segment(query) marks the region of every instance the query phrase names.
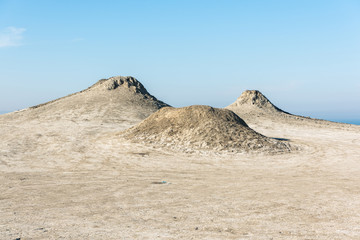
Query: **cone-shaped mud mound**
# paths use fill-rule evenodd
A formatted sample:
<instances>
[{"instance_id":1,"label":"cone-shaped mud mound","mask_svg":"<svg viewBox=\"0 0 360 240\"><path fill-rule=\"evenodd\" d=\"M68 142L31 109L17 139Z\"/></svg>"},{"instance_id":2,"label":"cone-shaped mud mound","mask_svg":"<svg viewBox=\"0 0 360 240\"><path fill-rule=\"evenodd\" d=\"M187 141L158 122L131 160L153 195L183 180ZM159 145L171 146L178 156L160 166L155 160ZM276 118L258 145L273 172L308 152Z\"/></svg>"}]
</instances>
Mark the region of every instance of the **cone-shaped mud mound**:
<instances>
[{"instance_id":1,"label":"cone-shaped mud mound","mask_svg":"<svg viewBox=\"0 0 360 240\"><path fill-rule=\"evenodd\" d=\"M241 152L257 151L272 152L286 152L290 151L290 144L266 137L249 128L243 120L233 112L229 110L196 105L182 108L176 108L166 107L161 109L134 127L123 132L124 137L131 140L163 145L173 148L181 149L185 151L189 149L209 150L213 150L217 151L221 150Z\"/></svg>"},{"instance_id":2,"label":"cone-shaped mud mound","mask_svg":"<svg viewBox=\"0 0 360 240\"><path fill-rule=\"evenodd\" d=\"M260 91L254 90L245 90L236 101L227 107L226 108L231 110L235 110L239 108L250 108L256 110L262 110L268 112L288 113L280 109L271 103L269 99L264 96Z\"/></svg>"},{"instance_id":3,"label":"cone-shaped mud mound","mask_svg":"<svg viewBox=\"0 0 360 240\"><path fill-rule=\"evenodd\" d=\"M152 96L139 81L132 77L117 76L101 80L85 90L45 103L29 108L19 112L8 114L4 117L11 119L23 118L23 122L33 119L40 119L43 121L49 121L68 120L76 122L87 122L91 121L99 123L114 123L121 124L126 128L136 124L161 108L168 105Z\"/></svg>"},{"instance_id":4,"label":"cone-shaped mud mound","mask_svg":"<svg viewBox=\"0 0 360 240\"><path fill-rule=\"evenodd\" d=\"M41 107L46 106L53 103L57 103L68 98L72 97L76 95L80 95L84 104L88 103L90 99L87 98L91 97L96 98L92 95L105 95L106 99L108 103L112 103L114 99L119 101L120 105L126 105L130 103L130 105L144 105L144 103L152 105L159 109L159 108L170 105L158 100L148 92L142 84L138 80L133 77L129 76L117 76L106 79L102 79L90 87L86 89L52 101L34 106L29 109L35 109ZM135 102L130 100L137 100Z\"/></svg>"},{"instance_id":5,"label":"cone-shaped mud mound","mask_svg":"<svg viewBox=\"0 0 360 240\"><path fill-rule=\"evenodd\" d=\"M298 128L311 127L315 127L314 123L319 127L329 126L331 125L335 127L340 123L336 123L324 120L307 117L291 114L287 112L280 109L270 102L270 100L266 97L259 91L255 90L245 90L235 102L226 107L226 108L236 113L240 117L246 121L251 127L257 130L260 129L261 133L265 128L266 130L273 129L286 129L290 125L294 126L295 124Z\"/></svg>"}]
</instances>

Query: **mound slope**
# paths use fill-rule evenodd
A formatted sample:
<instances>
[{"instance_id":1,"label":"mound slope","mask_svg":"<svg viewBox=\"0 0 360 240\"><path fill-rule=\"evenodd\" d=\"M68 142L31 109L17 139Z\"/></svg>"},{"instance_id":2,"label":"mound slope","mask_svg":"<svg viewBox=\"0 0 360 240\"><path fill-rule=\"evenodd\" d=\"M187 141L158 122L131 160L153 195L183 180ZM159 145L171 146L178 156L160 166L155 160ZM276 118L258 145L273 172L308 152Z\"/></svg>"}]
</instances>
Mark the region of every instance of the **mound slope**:
<instances>
[{"instance_id":1,"label":"mound slope","mask_svg":"<svg viewBox=\"0 0 360 240\"><path fill-rule=\"evenodd\" d=\"M111 123L129 123L132 125L136 124L161 108L168 105L152 96L138 80L130 76L125 77L121 76L117 76L106 79L102 79L87 89L70 95L11 114L6 115L7 118L22 116L29 119L36 118L40 118L43 120L50 120L93 121Z\"/></svg>"},{"instance_id":2,"label":"mound slope","mask_svg":"<svg viewBox=\"0 0 360 240\"><path fill-rule=\"evenodd\" d=\"M165 145L174 148L186 149L223 150L243 152L254 151L281 152L286 152L290 151L290 144L266 137L254 131L238 116L231 110L214 108L207 106L196 105L182 108L178 108L166 107L161 109L135 126L127 130L122 133L125 138L137 141L141 141L149 143Z\"/></svg>"}]
</instances>

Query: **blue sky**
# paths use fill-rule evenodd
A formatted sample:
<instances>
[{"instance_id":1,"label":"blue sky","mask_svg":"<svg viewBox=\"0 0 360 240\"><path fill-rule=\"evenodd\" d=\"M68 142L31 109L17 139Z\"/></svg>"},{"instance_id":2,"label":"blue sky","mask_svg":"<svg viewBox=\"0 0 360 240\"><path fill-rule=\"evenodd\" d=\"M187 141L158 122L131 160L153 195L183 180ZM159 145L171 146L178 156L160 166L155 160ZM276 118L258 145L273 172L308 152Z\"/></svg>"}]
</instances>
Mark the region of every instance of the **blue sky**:
<instances>
[{"instance_id":1,"label":"blue sky","mask_svg":"<svg viewBox=\"0 0 360 240\"><path fill-rule=\"evenodd\" d=\"M295 114L328 119L360 119L360 0L277 1L265 0L207 1L136 1L38 1L0 0L0 111L14 111L63 96L86 88L100 79L118 75L130 75L139 79L153 95L174 106L183 106L195 104L203 104L219 107L225 107L234 101L245 89L258 89L280 108Z\"/></svg>"}]
</instances>

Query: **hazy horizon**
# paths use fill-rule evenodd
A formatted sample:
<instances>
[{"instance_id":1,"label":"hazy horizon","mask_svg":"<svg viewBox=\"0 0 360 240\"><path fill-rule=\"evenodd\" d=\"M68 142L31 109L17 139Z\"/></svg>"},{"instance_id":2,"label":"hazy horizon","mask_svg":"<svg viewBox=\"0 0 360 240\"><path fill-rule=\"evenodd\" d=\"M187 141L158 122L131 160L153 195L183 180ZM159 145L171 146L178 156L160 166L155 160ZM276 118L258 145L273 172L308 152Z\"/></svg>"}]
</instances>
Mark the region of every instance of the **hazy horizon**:
<instances>
[{"instance_id":1,"label":"hazy horizon","mask_svg":"<svg viewBox=\"0 0 360 240\"><path fill-rule=\"evenodd\" d=\"M100 79L118 75L132 75L142 82L151 94L171 105L178 107L196 104L224 107L234 102L241 93L248 89L258 89L280 108L294 114L330 120L360 120L360 90L360 34L358 30L360 23L360 3L356 1L301 1L297 2L281 1L151 1L116 1L79 3L38 1L0 1L0 112L10 112L55 99L85 89Z\"/></svg>"}]
</instances>

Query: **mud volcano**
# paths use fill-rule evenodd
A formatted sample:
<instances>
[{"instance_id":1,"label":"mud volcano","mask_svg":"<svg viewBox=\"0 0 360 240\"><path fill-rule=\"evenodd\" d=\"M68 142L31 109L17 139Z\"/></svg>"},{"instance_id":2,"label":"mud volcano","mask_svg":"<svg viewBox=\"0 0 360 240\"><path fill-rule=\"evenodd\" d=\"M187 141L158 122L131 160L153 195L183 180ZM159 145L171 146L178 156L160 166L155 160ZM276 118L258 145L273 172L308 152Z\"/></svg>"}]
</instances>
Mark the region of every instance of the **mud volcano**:
<instances>
[{"instance_id":1,"label":"mud volcano","mask_svg":"<svg viewBox=\"0 0 360 240\"><path fill-rule=\"evenodd\" d=\"M126 127L135 125L162 107L169 106L165 103L152 96L138 80L130 76L117 76L106 79L103 79L86 89L55 100L34 106L16 113L8 114L4 117L15 120L21 118L20 121L27 121L33 119L39 119L50 122L62 120L67 120L75 122L97 122L98 124L105 123L113 123L122 124Z\"/></svg>"},{"instance_id":2,"label":"mud volcano","mask_svg":"<svg viewBox=\"0 0 360 240\"><path fill-rule=\"evenodd\" d=\"M144 120L134 127L127 130L122 133L125 138L137 141L160 145L183 150L185 151L191 149L239 152L259 151L270 152L290 152L290 144L266 137L252 130L240 117L230 110L224 109L213 108L209 106L202 106L196 105L182 108L164 107Z\"/></svg>"},{"instance_id":3,"label":"mud volcano","mask_svg":"<svg viewBox=\"0 0 360 240\"><path fill-rule=\"evenodd\" d=\"M280 109L270 102L270 100L259 91L257 90L245 90L235 102L228 106L226 108L234 111L240 108L244 110L258 111L259 110L270 113L283 113L288 114L288 113Z\"/></svg>"}]
</instances>

